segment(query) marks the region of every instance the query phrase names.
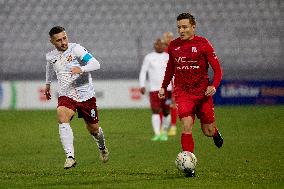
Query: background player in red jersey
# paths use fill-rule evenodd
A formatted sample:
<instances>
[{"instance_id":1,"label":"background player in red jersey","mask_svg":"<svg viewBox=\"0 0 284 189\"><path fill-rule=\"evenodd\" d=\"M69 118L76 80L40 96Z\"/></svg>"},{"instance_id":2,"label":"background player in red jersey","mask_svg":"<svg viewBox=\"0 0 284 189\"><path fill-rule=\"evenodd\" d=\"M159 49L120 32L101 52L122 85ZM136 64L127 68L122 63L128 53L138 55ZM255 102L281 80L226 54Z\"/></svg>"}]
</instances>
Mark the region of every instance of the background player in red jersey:
<instances>
[{"instance_id":1,"label":"background player in red jersey","mask_svg":"<svg viewBox=\"0 0 284 189\"><path fill-rule=\"evenodd\" d=\"M214 95L222 77L222 71L217 57L212 46L206 38L195 35L196 22L194 17L189 13L183 13L177 16L177 24L178 32L180 37L174 40L170 43L168 51L169 55L169 59L161 89L160 89L158 94L160 98L165 98L165 89L171 81L173 76L175 76L174 94L178 110L178 114L182 124L182 130L181 143L183 151L187 151L194 152L194 141L192 135L192 130L194 123L195 115L200 119L201 127L204 134L209 137L213 137L215 145L219 148L223 145L223 139L217 128L214 116L214 106L212 96ZM209 64L212 67L214 74L212 82L210 84L208 73ZM194 171L191 171L188 176L193 176L195 175Z\"/></svg>"}]
</instances>

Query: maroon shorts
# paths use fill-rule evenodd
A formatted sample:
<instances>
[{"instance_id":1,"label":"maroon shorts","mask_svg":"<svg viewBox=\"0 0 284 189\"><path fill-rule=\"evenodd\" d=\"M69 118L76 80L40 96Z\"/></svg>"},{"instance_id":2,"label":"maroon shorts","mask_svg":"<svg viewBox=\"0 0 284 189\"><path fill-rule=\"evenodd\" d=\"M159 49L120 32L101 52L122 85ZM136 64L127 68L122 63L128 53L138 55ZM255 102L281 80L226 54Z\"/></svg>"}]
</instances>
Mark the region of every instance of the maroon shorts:
<instances>
[{"instance_id":1,"label":"maroon shorts","mask_svg":"<svg viewBox=\"0 0 284 189\"><path fill-rule=\"evenodd\" d=\"M78 112L78 116L79 118L83 118L86 121L92 124L98 123L98 113L96 103L96 98L94 97L82 102L78 102L68 97L64 96L60 96L59 98L58 96L58 106L56 107L62 106L66 107L74 111L75 113L76 111Z\"/></svg>"},{"instance_id":2,"label":"maroon shorts","mask_svg":"<svg viewBox=\"0 0 284 189\"><path fill-rule=\"evenodd\" d=\"M164 99L160 99L158 96L158 91L153 91L149 93L150 101L150 105L152 109L158 109L160 108L165 109L169 109L172 102L171 97L172 95L170 91L167 91L166 98Z\"/></svg>"},{"instance_id":3,"label":"maroon shorts","mask_svg":"<svg viewBox=\"0 0 284 189\"><path fill-rule=\"evenodd\" d=\"M201 124L209 124L214 122L215 121L214 112L214 107L213 100L212 96L206 97L208 96L198 96L190 95L184 92L182 92L175 95L176 104L177 104L179 118L181 119L184 117L190 116L194 119L196 115L198 119L200 119Z\"/></svg>"}]
</instances>

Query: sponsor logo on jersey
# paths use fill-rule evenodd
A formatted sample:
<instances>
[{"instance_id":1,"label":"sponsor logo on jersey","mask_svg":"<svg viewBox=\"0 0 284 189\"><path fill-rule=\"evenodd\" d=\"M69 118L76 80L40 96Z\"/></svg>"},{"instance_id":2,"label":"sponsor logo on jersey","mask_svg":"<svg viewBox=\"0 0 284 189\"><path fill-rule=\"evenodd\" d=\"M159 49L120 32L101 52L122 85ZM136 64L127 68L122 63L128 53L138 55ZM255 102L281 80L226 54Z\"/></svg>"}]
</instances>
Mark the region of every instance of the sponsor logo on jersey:
<instances>
[{"instance_id":1,"label":"sponsor logo on jersey","mask_svg":"<svg viewBox=\"0 0 284 189\"><path fill-rule=\"evenodd\" d=\"M193 64L198 62L195 60L189 60L189 58L185 57L179 57L175 58L175 61L178 63L188 63Z\"/></svg>"},{"instance_id":2,"label":"sponsor logo on jersey","mask_svg":"<svg viewBox=\"0 0 284 189\"><path fill-rule=\"evenodd\" d=\"M192 47L192 52L197 53L197 48L196 47Z\"/></svg>"},{"instance_id":3,"label":"sponsor logo on jersey","mask_svg":"<svg viewBox=\"0 0 284 189\"><path fill-rule=\"evenodd\" d=\"M198 69L201 67L197 66L177 66L177 70L187 70L194 69Z\"/></svg>"},{"instance_id":4,"label":"sponsor logo on jersey","mask_svg":"<svg viewBox=\"0 0 284 189\"><path fill-rule=\"evenodd\" d=\"M73 59L72 55L68 55L70 56L67 56L66 60L68 60L66 61L70 63Z\"/></svg>"},{"instance_id":5,"label":"sponsor logo on jersey","mask_svg":"<svg viewBox=\"0 0 284 189\"><path fill-rule=\"evenodd\" d=\"M180 70L186 70L195 69L199 69L200 67L197 63L197 61L193 60L189 60L189 58L185 57L179 57L175 58L175 61L178 63L182 63L184 64L180 66L177 66L177 69ZM184 65L185 64L190 64L188 65Z\"/></svg>"},{"instance_id":6,"label":"sponsor logo on jersey","mask_svg":"<svg viewBox=\"0 0 284 189\"><path fill-rule=\"evenodd\" d=\"M178 47L174 49L176 51L180 49L180 47Z\"/></svg>"}]
</instances>

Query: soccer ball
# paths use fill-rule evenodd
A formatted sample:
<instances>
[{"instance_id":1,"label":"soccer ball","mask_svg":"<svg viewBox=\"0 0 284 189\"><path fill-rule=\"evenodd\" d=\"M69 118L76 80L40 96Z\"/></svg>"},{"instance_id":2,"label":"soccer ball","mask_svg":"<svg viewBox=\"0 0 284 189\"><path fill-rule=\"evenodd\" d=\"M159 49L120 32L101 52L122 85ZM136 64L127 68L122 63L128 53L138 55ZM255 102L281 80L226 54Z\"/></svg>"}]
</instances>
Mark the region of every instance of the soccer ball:
<instances>
[{"instance_id":1,"label":"soccer ball","mask_svg":"<svg viewBox=\"0 0 284 189\"><path fill-rule=\"evenodd\" d=\"M177 168L181 171L185 173L189 171L194 171L196 167L197 163L197 159L195 155L192 153L188 151L183 151L178 154L176 159L175 162Z\"/></svg>"}]
</instances>

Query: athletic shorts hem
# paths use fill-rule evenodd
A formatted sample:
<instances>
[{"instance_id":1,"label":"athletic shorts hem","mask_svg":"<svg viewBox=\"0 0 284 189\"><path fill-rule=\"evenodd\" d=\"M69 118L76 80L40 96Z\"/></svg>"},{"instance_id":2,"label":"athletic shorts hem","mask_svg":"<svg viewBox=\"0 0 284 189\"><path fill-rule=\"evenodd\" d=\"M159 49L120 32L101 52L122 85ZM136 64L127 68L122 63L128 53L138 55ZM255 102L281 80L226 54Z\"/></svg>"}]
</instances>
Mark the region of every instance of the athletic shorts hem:
<instances>
[{"instance_id":1,"label":"athletic shorts hem","mask_svg":"<svg viewBox=\"0 0 284 189\"><path fill-rule=\"evenodd\" d=\"M193 117L193 114L189 112L185 113L179 114L179 118L182 119L182 118L190 116Z\"/></svg>"}]
</instances>

